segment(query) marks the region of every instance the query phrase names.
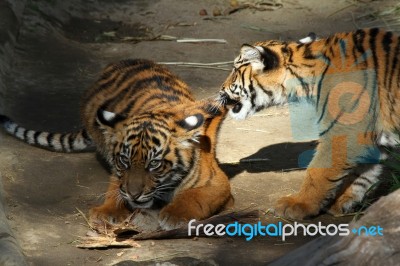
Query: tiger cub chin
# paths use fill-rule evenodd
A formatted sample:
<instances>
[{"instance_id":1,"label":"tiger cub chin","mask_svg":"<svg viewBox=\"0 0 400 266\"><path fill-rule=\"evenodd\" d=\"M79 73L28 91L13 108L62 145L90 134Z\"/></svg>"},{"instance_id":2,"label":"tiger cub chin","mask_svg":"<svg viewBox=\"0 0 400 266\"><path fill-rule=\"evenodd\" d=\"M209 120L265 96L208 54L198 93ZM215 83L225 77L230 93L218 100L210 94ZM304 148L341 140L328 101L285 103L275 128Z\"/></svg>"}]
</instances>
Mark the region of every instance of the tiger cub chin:
<instances>
[{"instance_id":1,"label":"tiger cub chin","mask_svg":"<svg viewBox=\"0 0 400 266\"><path fill-rule=\"evenodd\" d=\"M123 61L110 65L104 69L100 77L83 96L81 112L84 128L80 132L63 134L33 131L25 129L4 116L0 116L1 123L7 132L28 143L54 151L71 152L83 150L94 144L99 152L109 164L112 172L104 204L90 210L90 219L93 224L118 223L124 220L136 209L158 209L158 221L161 228L166 229L175 228L192 219L204 219L231 205L233 201L227 176L219 167L215 156L216 138L226 112L223 108L218 108L215 101L195 101L187 85L164 67L147 60L138 59Z\"/></svg>"},{"instance_id":2,"label":"tiger cub chin","mask_svg":"<svg viewBox=\"0 0 400 266\"><path fill-rule=\"evenodd\" d=\"M234 68L221 87L219 100L230 107L230 113L234 118L243 119L262 109L293 101L304 101L313 105L315 112L315 126L319 139L319 143L306 172L306 176L298 193L278 200L275 210L278 215L301 219L317 215L323 210L335 214L351 212L363 199L367 191L374 187L382 170L381 161L388 156L379 149L383 146L395 146L399 140L396 132L400 129L400 37L390 32L374 28L335 34L326 38L318 39L314 37L305 38L298 42L288 42L273 40L258 42L253 45L243 45L238 56L234 59Z\"/></svg>"}]
</instances>

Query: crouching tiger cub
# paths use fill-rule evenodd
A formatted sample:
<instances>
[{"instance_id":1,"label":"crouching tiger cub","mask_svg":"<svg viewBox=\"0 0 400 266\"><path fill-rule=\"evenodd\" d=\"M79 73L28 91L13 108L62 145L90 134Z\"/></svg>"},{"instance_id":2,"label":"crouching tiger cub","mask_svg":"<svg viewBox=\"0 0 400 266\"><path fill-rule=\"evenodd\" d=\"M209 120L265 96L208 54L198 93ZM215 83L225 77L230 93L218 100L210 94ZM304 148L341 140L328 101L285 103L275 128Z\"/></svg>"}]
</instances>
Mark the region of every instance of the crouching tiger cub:
<instances>
[{"instance_id":1,"label":"crouching tiger cub","mask_svg":"<svg viewBox=\"0 0 400 266\"><path fill-rule=\"evenodd\" d=\"M232 204L233 200L228 179L217 163L215 153L217 133L226 113L225 109L217 108L215 101L195 101L187 85L164 67L147 60L125 60L111 65L104 69L99 79L83 96L81 113L84 129L77 133L64 134L41 132L24 129L4 116L0 117L1 124L11 134L28 143L55 151L72 152L82 150L94 143L98 151L110 165L112 173L104 204L90 210L90 218L93 223L104 221L113 223L124 220L134 209L159 208L158 220L162 229L174 228L191 219L204 219Z\"/></svg>"},{"instance_id":2,"label":"crouching tiger cub","mask_svg":"<svg viewBox=\"0 0 400 266\"><path fill-rule=\"evenodd\" d=\"M379 161L388 157L380 150L380 146L395 146L398 142L397 132L400 128L400 38L392 33L375 28L346 33L338 33L324 39L306 38L299 42L287 42L274 40L258 42L253 45L243 45L239 55L234 61L234 69L222 85L219 100L230 107L231 116L242 119L264 108L285 103L291 100L304 101L313 104L315 111L315 122L320 142L307 169L305 178L299 192L294 195L281 198L274 207L277 214L297 219L318 215L322 209L334 214L350 212L363 198L365 194L377 181L382 169Z\"/></svg>"}]
</instances>

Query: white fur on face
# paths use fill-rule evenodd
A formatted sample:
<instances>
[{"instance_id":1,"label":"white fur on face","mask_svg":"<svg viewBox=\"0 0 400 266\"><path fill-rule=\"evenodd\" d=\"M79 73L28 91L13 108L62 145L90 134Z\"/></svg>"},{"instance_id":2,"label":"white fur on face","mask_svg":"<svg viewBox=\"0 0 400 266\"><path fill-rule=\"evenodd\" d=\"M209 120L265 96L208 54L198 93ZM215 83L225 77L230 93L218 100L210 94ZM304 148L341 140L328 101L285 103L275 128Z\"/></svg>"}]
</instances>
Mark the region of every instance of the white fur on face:
<instances>
[{"instance_id":1,"label":"white fur on face","mask_svg":"<svg viewBox=\"0 0 400 266\"><path fill-rule=\"evenodd\" d=\"M241 109L239 112L235 113L231 109L229 113L231 117L238 120L242 120L252 115L261 107L269 106L271 104L272 100L266 93L259 88L255 88L256 92L256 96L254 104L256 105L252 105L250 97L241 98L240 102L242 105Z\"/></svg>"},{"instance_id":2,"label":"white fur on face","mask_svg":"<svg viewBox=\"0 0 400 266\"><path fill-rule=\"evenodd\" d=\"M245 101L241 101L242 105L242 107L240 111L236 113L234 113L232 109L229 112L230 116L235 119L238 120L243 120L249 116L254 113L252 110L251 102L247 100L243 100Z\"/></svg>"}]
</instances>

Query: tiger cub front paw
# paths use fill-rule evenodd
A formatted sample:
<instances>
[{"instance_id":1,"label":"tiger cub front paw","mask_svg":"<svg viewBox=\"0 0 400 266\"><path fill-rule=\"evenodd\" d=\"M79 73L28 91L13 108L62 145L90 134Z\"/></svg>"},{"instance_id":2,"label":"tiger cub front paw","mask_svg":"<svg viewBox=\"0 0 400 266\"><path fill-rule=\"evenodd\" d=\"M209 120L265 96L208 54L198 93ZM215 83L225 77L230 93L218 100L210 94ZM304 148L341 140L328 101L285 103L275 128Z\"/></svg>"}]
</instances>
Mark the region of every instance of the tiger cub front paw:
<instances>
[{"instance_id":1,"label":"tiger cub front paw","mask_svg":"<svg viewBox=\"0 0 400 266\"><path fill-rule=\"evenodd\" d=\"M319 205L312 202L306 202L302 200L295 196L287 196L278 200L278 201L275 207L275 215L290 218L296 220L302 220L318 214L319 212Z\"/></svg>"},{"instance_id":2,"label":"tiger cub front paw","mask_svg":"<svg viewBox=\"0 0 400 266\"><path fill-rule=\"evenodd\" d=\"M170 230L178 228L183 226L186 225L191 218L190 217L191 215L183 213L182 208L176 208L172 205L169 205L160 211L158 218L160 226L163 230Z\"/></svg>"},{"instance_id":3,"label":"tiger cub front paw","mask_svg":"<svg viewBox=\"0 0 400 266\"><path fill-rule=\"evenodd\" d=\"M335 201L329 208L327 211L330 214L335 216L336 215L340 215L353 212L355 208L359 202L358 202L354 199L352 195L349 196L345 194L344 194L335 200Z\"/></svg>"},{"instance_id":4,"label":"tiger cub front paw","mask_svg":"<svg viewBox=\"0 0 400 266\"><path fill-rule=\"evenodd\" d=\"M113 207L106 205L100 205L102 206L95 207L89 210L89 221L92 226L97 227L99 226L104 227L111 227L109 226L120 224L127 219L130 214L130 212L126 209L122 207Z\"/></svg>"}]
</instances>

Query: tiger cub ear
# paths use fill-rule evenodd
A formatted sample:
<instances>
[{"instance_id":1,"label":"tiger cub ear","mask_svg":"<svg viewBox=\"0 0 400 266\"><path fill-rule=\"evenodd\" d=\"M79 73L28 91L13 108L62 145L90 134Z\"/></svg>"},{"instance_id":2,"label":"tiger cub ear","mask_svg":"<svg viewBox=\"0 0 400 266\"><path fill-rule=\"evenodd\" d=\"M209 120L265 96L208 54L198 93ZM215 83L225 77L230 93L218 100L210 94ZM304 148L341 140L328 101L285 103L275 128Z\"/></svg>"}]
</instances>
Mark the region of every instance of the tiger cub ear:
<instances>
[{"instance_id":1,"label":"tiger cub ear","mask_svg":"<svg viewBox=\"0 0 400 266\"><path fill-rule=\"evenodd\" d=\"M183 133L181 129L178 136L183 147L192 147L193 145L197 147L201 148L202 141L201 140L201 136L204 130L200 127L204 124L205 120L203 115L199 113L196 114L187 116L183 119L176 122L177 124L183 131Z\"/></svg>"},{"instance_id":2,"label":"tiger cub ear","mask_svg":"<svg viewBox=\"0 0 400 266\"><path fill-rule=\"evenodd\" d=\"M243 44L241 48L241 58L243 61L243 63L251 62L253 61L262 60L261 50L263 48L259 46L254 46L247 44Z\"/></svg>"},{"instance_id":3,"label":"tiger cub ear","mask_svg":"<svg viewBox=\"0 0 400 266\"><path fill-rule=\"evenodd\" d=\"M299 44L306 44L311 43L317 40L318 39L316 34L314 32L310 32L307 36L299 40L298 41Z\"/></svg>"},{"instance_id":4,"label":"tiger cub ear","mask_svg":"<svg viewBox=\"0 0 400 266\"><path fill-rule=\"evenodd\" d=\"M272 51L270 49L259 46L255 46L244 44L241 49L241 54L234 63L236 67L237 64L243 64L250 63L253 70L260 72L276 68L279 64L279 60L277 55Z\"/></svg>"},{"instance_id":5,"label":"tiger cub ear","mask_svg":"<svg viewBox=\"0 0 400 266\"><path fill-rule=\"evenodd\" d=\"M110 127L114 127L114 126L117 122L121 121L126 118L125 117L121 115L108 111L105 110L101 108L97 110L97 121L100 125L104 125Z\"/></svg>"},{"instance_id":6,"label":"tiger cub ear","mask_svg":"<svg viewBox=\"0 0 400 266\"><path fill-rule=\"evenodd\" d=\"M204 117L202 114L198 113L198 114L188 116L185 118L177 122L177 123L179 126L187 131L190 131L198 128L203 125L204 121Z\"/></svg>"}]
</instances>

